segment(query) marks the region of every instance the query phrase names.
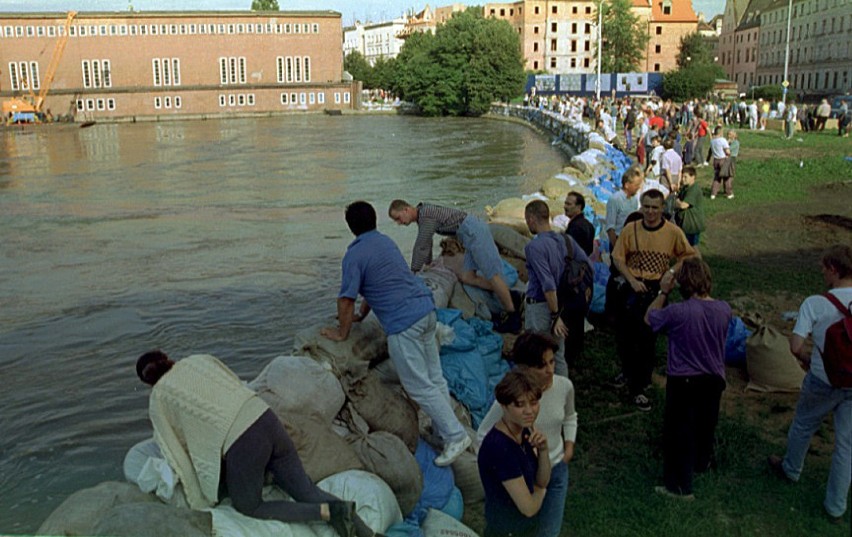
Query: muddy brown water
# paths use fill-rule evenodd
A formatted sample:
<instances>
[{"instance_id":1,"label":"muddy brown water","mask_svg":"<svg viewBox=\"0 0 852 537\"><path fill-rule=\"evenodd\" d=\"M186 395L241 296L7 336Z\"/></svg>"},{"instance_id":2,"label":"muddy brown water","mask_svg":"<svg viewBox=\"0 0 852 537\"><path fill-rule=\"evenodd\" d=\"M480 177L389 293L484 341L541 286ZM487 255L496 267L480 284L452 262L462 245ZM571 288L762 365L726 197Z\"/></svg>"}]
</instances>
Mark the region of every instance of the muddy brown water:
<instances>
[{"instance_id":1,"label":"muddy brown water","mask_svg":"<svg viewBox=\"0 0 852 537\"><path fill-rule=\"evenodd\" d=\"M394 238L408 258L416 229L396 227L385 215L388 202L398 197L450 205L482 214L484 205L532 191L564 165L566 157L537 134L522 125L488 120L431 120L392 116L297 116L292 117L92 126L84 130L68 126L0 131L0 380L0 533L31 533L68 494L106 480L122 480L122 460L129 447L152 434L147 418L147 392L135 377L133 363L141 352L158 346L176 357L198 352L216 354L244 378L254 377L269 360L290 350L294 333L302 327L323 322L334 314L342 254L351 238L343 219L343 206L357 199L371 200L378 209L380 230Z\"/></svg>"}]
</instances>

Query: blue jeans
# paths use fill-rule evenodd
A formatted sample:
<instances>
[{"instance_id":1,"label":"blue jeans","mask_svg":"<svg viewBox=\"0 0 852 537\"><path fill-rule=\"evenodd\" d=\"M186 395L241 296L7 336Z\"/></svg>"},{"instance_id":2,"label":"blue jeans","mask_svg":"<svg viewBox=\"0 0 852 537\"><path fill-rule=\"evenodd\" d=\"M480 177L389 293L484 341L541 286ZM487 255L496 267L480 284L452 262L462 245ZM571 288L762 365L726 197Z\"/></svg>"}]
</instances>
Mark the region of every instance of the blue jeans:
<instances>
[{"instance_id":1,"label":"blue jeans","mask_svg":"<svg viewBox=\"0 0 852 537\"><path fill-rule=\"evenodd\" d=\"M421 407L431 419L436 433L441 437L445 444L460 441L467 434L452 410L447 382L442 373L436 336L436 312L432 311L403 332L388 336L388 350L390 358L396 369L402 385L411 398Z\"/></svg>"},{"instance_id":2,"label":"blue jeans","mask_svg":"<svg viewBox=\"0 0 852 537\"><path fill-rule=\"evenodd\" d=\"M552 466L550 481L548 485L546 494L539 512L539 525L537 537L556 537L560 535L563 522L564 511L569 481L568 465L564 462Z\"/></svg>"},{"instance_id":3,"label":"blue jeans","mask_svg":"<svg viewBox=\"0 0 852 537\"><path fill-rule=\"evenodd\" d=\"M830 469L824 506L829 515L836 517L841 516L845 512L852 473L852 388L834 388L809 372L804 379L793 422L788 433L788 442L787 451L782 464L784 471L791 480L798 482L812 436L820 426L824 417L830 412L834 413L835 443Z\"/></svg>"},{"instance_id":4,"label":"blue jeans","mask_svg":"<svg viewBox=\"0 0 852 537\"><path fill-rule=\"evenodd\" d=\"M558 338L551 333L550 328L550 310L546 301L533 304L527 303L525 307L524 322L524 329L527 331L548 334L559 342L559 347L555 355L555 374L568 378L568 369L565 357L565 342L563 338Z\"/></svg>"},{"instance_id":5,"label":"blue jeans","mask_svg":"<svg viewBox=\"0 0 852 537\"><path fill-rule=\"evenodd\" d=\"M474 215L467 215L458 228L457 237L465 249L463 271L469 271L473 270L481 272L485 279L489 280L498 275L503 277L503 265L497 248L488 225Z\"/></svg>"}]
</instances>

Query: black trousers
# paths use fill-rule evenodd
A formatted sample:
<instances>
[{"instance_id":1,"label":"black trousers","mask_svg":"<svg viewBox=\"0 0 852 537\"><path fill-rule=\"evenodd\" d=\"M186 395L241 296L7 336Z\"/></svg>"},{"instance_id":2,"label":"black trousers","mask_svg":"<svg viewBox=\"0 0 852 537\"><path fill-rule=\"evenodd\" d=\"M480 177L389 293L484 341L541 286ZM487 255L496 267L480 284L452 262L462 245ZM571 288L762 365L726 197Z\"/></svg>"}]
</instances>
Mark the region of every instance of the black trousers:
<instances>
[{"instance_id":1,"label":"black trousers","mask_svg":"<svg viewBox=\"0 0 852 537\"><path fill-rule=\"evenodd\" d=\"M691 494L693 490L692 483L694 473L706 471L711 465L714 455L715 431L718 420L721 395L725 388L725 380L715 375L667 377L663 440L664 444L664 484L669 491L681 494Z\"/></svg>"},{"instance_id":2,"label":"black trousers","mask_svg":"<svg viewBox=\"0 0 852 537\"><path fill-rule=\"evenodd\" d=\"M651 384L651 377L653 369L656 364L656 344L657 336L644 321L644 317L649 305L654 301L659 290L659 281L649 280L643 282L648 290L644 293L637 293L628 287L623 293L616 293L617 299L621 301L617 306L616 343L618 353L631 396L635 396L643 392L645 388Z\"/></svg>"}]
</instances>

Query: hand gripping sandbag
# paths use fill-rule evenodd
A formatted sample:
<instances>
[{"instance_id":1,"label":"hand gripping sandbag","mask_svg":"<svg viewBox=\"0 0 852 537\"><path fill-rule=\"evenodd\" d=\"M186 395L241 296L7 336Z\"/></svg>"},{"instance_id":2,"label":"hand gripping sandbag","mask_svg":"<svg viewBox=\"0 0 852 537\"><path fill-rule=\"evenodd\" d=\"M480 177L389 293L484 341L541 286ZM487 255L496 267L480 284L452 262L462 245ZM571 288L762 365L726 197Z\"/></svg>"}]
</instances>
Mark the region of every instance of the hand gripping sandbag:
<instances>
[{"instance_id":1,"label":"hand gripping sandbag","mask_svg":"<svg viewBox=\"0 0 852 537\"><path fill-rule=\"evenodd\" d=\"M752 327L755 332L746 340L746 359L749 378L747 389L765 392L795 392L800 390L805 374L789 349L788 339L775 328L767 323L758 315L744 316L744 322Z\"/></svg>"}]
</instances>

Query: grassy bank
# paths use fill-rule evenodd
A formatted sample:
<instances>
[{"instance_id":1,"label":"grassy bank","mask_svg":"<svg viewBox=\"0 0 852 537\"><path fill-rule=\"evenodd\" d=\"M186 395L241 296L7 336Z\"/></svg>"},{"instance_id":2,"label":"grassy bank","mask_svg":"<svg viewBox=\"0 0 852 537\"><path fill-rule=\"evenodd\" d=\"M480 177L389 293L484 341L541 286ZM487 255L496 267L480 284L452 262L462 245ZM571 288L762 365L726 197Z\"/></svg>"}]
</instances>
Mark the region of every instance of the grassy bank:
<instances>
[{"instance_id":1,"label":"grassy bank","mask_svg":"<svg viewBox=\"0 0 852 537\"><path fill-rule=\"evenodd\" d=\"M617 372L613 331L602 326L589 334L585 359L571 371L580 421L576 455L570 466L570 481L563 535L581 537L616 536L661 536L694 537L761 535L787 537L806 535L839 536L849 534L849 515L841 527L827 522L822 506L833 437L828 421L818 434L799 484L785 484L769 473L765 460L770 453L783 453L786 432L796 400L796 394L756 394L743 391L745 371L728 369L729 384L718 429L717 470L696 477L694 502L681 502L656 495L652 486L662 483L661 445L664 393L661 385L652 390L653 411L638 413L627 402L627 392L612 390L605 382ZM824 288L817 265L820 250L833 242L850 242L852 231L818 219L822 214L851 220L852 164L843 159L852 152L852 143L827 132L783 140L778 132L742 133L734 199L706 200L709 226L702 238L701 251L714 270L714 296L730 301L739 315L756 310L784 329L778 313L796 308L803 298ZM464 521L481 534L484 525L481 506L468 508ZM699 182L709 195L712 169L700 169ZM658 356L658 373L664 370L665 347L661 337Z\"/></svg>"}]
</instances>

